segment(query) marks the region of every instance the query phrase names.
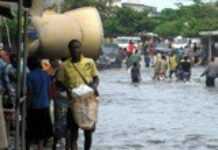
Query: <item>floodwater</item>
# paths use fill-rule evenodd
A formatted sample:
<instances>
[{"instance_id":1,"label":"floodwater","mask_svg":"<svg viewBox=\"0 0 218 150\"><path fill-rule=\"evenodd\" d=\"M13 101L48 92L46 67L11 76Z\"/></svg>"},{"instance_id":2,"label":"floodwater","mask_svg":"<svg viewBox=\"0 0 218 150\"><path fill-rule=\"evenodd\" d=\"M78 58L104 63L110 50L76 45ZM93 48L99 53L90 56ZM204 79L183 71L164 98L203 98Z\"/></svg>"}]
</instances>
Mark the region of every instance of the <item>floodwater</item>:
<instances>
[{"instance_id":1,"label":"floodwater","mask_svg":"<svg viewBox=\"0 0 218 150\"><path fill-rule=\"evenodd\" d=\"M107 70L101 72L101 83L100 87L101 97L101 102L99 112L97 127L94 137L93 146L93 150L218 150L218 88L213 89L209 89L204 86L204 79L199 78L203 68L195 68L193 71L193 77L191 82L161 81L152 81L150 71L144 69L142 74L143 82L138 85L131 84L127 70ZM79 140L82 145L83 138Z\"/></svg>"}]
</instances>

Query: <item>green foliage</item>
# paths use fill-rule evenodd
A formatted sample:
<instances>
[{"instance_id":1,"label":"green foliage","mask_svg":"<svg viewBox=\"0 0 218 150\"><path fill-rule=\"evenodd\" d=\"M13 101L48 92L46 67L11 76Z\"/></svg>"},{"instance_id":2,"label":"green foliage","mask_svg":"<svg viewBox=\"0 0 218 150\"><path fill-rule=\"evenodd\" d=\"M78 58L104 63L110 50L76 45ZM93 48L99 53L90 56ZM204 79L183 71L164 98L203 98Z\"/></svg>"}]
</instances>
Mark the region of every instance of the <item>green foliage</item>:
<instances>
[{"instance_id":1,"label":"green foliage","mask_svg":"<svg viewBox=\"0 0 218 150\"><path fill-rule=\"evenodd\" d=\"M153 32L157 33L162 36L175 36L179 35L188 36L196 36L200 31L205 30L213 30L218 29L218 2L212 3L203 3L202 0L192 0L194 5L185 6L180 3L176 4L180 9L165 9L160 12L159 16L151 17L148 16L149 12L146 11L142 12L138 12L128 8L119 8L110 6L113 0L80 0L82 1L76 0L65 0L65 8L75 8L85 6L93 6L97 7L100 12L102 18L106 36L127 35L131 35L139 33L144 31Z\"/></svg>"},{"instance_id":2,"label":"green foliage","mask_svg":"<svg viewBox=\"0 0 218 150\"><path fill-rule=\"evenodd\" d=\"M64 8L67 9L72 9L81 7L86 6L95 6L97 2L96 0L65 0L65 3Z\"/></svg>"},{"instance_id":3,"label":"green foliage","mask_svg":"<svg viewBox=\"0 0 218 150\"><path fill-rule=\"evenodd\" d=\"M146 11L142 12L138 12L128 8L124 8L112 7L111 4L113 0L65 0L64 10L65 9L66 10L80 7L85 6L95 6L99 11L102 18L106 36L111 36L133 34L146 30L146 28L153 29L154 27L154 20L150 19L152 21L149 21L148 16L148 12Z\"/></svg>"},{"instance_id":4,"label":"green foliage","mask_svg":"<svg viewBox=\"0 0 218 150\"><path fill-rule=\"evenodd\" d=\"M205 30L217 30L218 28L218 24L217 26L218 20L218 5L214 5L214 3L204 3L203 4L201 0L193 0L195 4L188 6L182 6L178 9L176 10L170 9L166 9L161 12L159 18L160 22L156 27L154 31L163 36L170 36L179 35L190 36L194 36L198 35L200 31Z\"/></svg>"},{"instance_id":5,"label":"green foliage","mask_svg":"<svg viewBox=\"0 0 218 150\"><path fill-rule=\"evenodd\" d=\"M218 30L218 1L214 3L203 3L202 0L191 0L194 2L193 5L185 6L180 3L177 3L178 9L166 9L162 10L158 16L149 16L149 11L138 12L128 8L120 8L111 6L113 0L65 0L64 7L64 11L85 6L92 6L96 7L99 11L102 19L106 37L107 36L128 35L133 35L145 31L150 32L154 32L162 36L175 36L179 35L188 36L196 36L200 31L205 30ZM6 22L9 28L12 41L16 40L15 38L17 33L16 28L16 19L14 20L7 20ZM2 36L4 40L7 36L4 24L1 24Z\"/></svg>"},{"instance_id":6,"label":"green foliage","mask_svg":"<svg viewBox=\"0 0 218 150\"><path fill-rule=\"evenodd\" d=\"M113 13L114 14L110 16L103 20L106 36L127 35L132 35L139 32L143 31L147 28L152 28L153 26L153 24L152 19L150 22L148 18L148 13L147 11L139 12L133 10L129 8L116 8Z\"/></svg>"},{"instance_id":7,"label":"green foliage","mask_svg":"<svg viewBox=\"0 0 218 150\"><path fill-rule=\"evenodd\" d=\"M8 48L9 48L9 40L11 43L13 48L14 46L15 48L15 44L17 39L17 23L16 19L11 19L13 20L8 19L4 18L6 19L2 19L1 22L0 26L1 34L0 33L1 39L2 41L0 42L3 42L5 47Z\"/></svg>"}]
</instances>

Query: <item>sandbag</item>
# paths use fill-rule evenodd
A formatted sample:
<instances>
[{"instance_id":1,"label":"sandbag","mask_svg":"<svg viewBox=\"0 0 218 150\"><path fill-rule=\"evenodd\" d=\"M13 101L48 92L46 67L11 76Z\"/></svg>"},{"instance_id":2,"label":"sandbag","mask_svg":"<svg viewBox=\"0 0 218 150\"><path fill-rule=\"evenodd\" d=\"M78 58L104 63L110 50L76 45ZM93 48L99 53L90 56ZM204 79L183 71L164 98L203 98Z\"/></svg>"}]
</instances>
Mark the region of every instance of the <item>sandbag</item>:
<instances>
[{"instance_id":1,"label":"sandbag","mask_svg":"<svg viewBox=\"0 0 218 150\"><path fill-rule=\"evenodd\" d=\"M82 37L79 24L77 22L74 18L70 18L66 15L47 12L48 13L44 13L42 17L38 16L33 17L32 21L39 35L39 43L40 47L37 52L39 54L45 57L54 58L61 58L65 57L69 55L68 48L68 44L71 39L76 39L80 41Z\"/></svg>"},{"instance_id":2,"label":"sandbag","mask_svg":"<svg viewBox=\"0 0 218 150\"><path fill-rule=\"evenodd\" d=\"M54 12L49 11L45 12L42 16L32 16L32 22L38 33L39 37L38 49L36 50L30 47L30 51L41 55L48 58L64 58L69 56L68 43L73 39L79 40L82 44L82 51L85 56L93 58L97 58L100 52L101 45L103 38L103 29L101 20L98 12L95 8L88 7L82 8L70 11L63 14L59 14ZM31 45L37 46L37 41L36 43Z\"/></svg>"},{"instance_id":3,"label":"sandbag","mask_svg":"<svg viewBox=\"0 0 218 150\"><path fill-rule=\"evenodd\" d=\"M100 52L101 45L103 41L103 37L104 37L102 24L101 19L96 9L95 8L87 7L86 8L82 8L67 12L65 14L73 18L75 18L80 25L81 30L82 34L82 41L81 39L82 45L82 49L86 56L88 57L97 58Z\"/></svg>"},{"instance_id":4,"label":"sandbag","mask_svg":"<svg viewBox=\"0 0 218 150\"><path fill-rule=\"evenodd\" d=\"M97 120L98 107L99 103L99 102L95 95L93 90L85 93L77 94L72 94L73 99L70 104L72 113L74 120L80 128L85 130L89 130L93 129L95 124Z\"/></svg>"}]
</instances>

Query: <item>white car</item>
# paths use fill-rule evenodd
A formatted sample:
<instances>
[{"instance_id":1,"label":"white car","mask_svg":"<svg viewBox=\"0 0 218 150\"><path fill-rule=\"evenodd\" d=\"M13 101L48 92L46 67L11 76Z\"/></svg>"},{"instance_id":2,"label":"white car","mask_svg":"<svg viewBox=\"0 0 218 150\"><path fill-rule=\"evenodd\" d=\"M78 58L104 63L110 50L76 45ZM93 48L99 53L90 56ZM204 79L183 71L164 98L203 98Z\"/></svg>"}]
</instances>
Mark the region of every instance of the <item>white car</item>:
<instances>
[{"instance_id":1,"label":"white car","mask_svg":"<svg viewBox=\"0 0 218 150\"><path fill-rule=\"evenodd\" d=\"M175 38L173 43L172 44L172 48L176 49L183 48L183 49L188 46L188 39L179 37L177 38Z\"/></svg>"},{"instance_id":2,"label":"white car","mask_svg":"<svg viewBox=\"0 0 218 150\"><path fill-rule=\"evenodd\" d=\"M115 40L116 44L120 47L118 48L122 48L123 49L128 47L128 44L130 40L134 43L136 48L140 48L141 44L142 44L141 39L140 37L126 36L119 36L121 37L117 37Z\"/></svg>"}]
</instances>

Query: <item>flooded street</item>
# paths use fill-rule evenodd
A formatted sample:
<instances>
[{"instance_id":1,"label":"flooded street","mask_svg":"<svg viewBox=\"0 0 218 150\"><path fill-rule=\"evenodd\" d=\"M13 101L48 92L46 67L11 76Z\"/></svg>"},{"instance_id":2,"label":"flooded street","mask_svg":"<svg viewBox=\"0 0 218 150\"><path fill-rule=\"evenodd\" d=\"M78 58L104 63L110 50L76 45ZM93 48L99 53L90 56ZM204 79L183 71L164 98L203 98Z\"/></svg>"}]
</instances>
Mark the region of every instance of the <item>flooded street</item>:
<instances>
[{"instance_id":1,"label":"flooded street","mask_svg":"<svg viewBox=\"0 0 218 150\"><path fill-rule=\"evenodd\" d=\"M204 79L199 78L203 68L195 68L193 72L192 82L187 83L172 81L152 81L150 71L143 70L143 82L139 85L131 85L128 73L125 69L119 70L107 70L101 72L101 82L100 89L102 98L99 113L99 118L96 131L94 137L93 149L96 150L174 150L218 150L218 88L212 89L205 88L204 83Z\"/></svg>"}]
</instances>

